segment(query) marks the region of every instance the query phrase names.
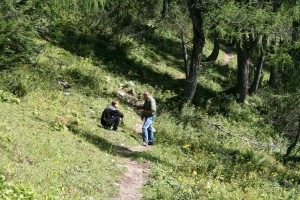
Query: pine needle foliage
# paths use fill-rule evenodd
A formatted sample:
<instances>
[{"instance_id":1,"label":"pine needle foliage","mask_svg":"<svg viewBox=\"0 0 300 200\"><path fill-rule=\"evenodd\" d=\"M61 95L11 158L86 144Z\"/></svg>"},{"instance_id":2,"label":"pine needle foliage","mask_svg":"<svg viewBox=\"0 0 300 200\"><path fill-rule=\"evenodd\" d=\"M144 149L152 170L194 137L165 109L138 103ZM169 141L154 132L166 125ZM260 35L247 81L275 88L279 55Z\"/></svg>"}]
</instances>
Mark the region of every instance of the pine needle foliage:
<instances>
[{"instance_id":1,"label":"pine needle foliage","mask_svg":"<svg viewBox=\"0 0 300 200\"><path fill-rule=\"evenodd\" d=\"M18 65L31 62L31 59L37 50L34 40L36 37L36 33L31 23L32 23L29 17L25 14L28 8L27 4L24 5L22 1L12 1L6 0L0 2L0 19L1 23L0 28L0 70L7 69Z\"/></svg>"},{"instance_id":2,"label":"pine needle foliage","mask_svg":"<svg viewBox=\"0 0 300 200\"><path fill-rule=\"evenodd\" d=\"M59 9L66 9L80 11L78 10L84 11L95 12L101 10L104 6L106 2L106 0L82 0L84 1L76 0L54 0L53 4L52 6L56 7ZM45 2L47 2L46 0Z\"/></svg>"}]
</instances>

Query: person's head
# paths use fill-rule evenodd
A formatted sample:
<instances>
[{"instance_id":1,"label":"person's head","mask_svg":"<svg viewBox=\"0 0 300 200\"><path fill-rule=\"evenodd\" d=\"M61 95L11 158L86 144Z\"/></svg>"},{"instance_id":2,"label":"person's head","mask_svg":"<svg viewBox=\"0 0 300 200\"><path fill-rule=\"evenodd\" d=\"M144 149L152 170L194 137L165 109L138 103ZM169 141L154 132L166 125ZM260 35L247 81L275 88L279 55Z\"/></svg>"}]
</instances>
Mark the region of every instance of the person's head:
<instances>
[{"instance_id":1,"label":"person's head","mask_svg":"<svg viewBox=\"0 0 300 200\"><path fill-rule=\"evenodd\" d=\"M144 99L149 99L150 98L150 94L147 90L146 93L145 91L143 95Z\"/></svg>"},{"instance_id":2,"label":"person's head","mask_svg":"<svg viewBox=\"0 0 300 200\"><path fill-rule=\"evenodd\" d=\"M116 107L117 108L118 108L119 102L117 99L114 99L112 102L112 106Z\"/></svg>"}]
</instances>

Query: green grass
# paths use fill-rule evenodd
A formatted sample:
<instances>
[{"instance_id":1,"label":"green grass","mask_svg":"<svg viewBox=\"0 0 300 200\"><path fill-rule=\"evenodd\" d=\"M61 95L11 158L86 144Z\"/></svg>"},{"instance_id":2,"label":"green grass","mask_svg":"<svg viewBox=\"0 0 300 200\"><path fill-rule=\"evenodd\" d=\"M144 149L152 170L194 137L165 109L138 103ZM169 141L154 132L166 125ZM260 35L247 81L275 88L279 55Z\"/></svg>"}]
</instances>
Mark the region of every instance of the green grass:
<instances>
[{"instance_id":1,"label":"green grass","mask_svg":"<svg viewBox=\"0 0 300 200\"><path fill-rule=\"evenodd\" d=\"M97 126L99 123L95 115L99 114L99 110L90 109L85 112L81 112L84 107L77 104L89 104L89 102L79 101L71 97L64 100L61 93L56 96L58 100L50 99L44 94L44 98L38 97L40 102L34 102L39 107L28 107L23 104L11 106L1 104L1 109L6 111L1 113L1 121L3 137L8 137L10 140L9 148L2 151L2 167L8 180L18 180L19 184L31 186L35 189L38 194L48 194L53 197L79 199L84 196L88 196L96 198L100 193L104 199L110 197L117 192L117 187L113 183L117 181L121 176L123 169L115 166L119 156L114 154L117 147L121 148L122 141L126 145L129 143L138 143L129 138L125 140L125 133L119 135L119 140L115 139L116 135L112 132L104 130ZM74 113L81 113L75 116L79 121L78 125L81 131L76 132L71 130L67 127L68 123L74 121ZM104 103L100 101L96 103Z\"/></svg>"},{"instance_id":2,"label":"green grass","mask_svg":"<svg viewBox=\"0 0 300 200\"><path fill-rule=\"evenodd\" d=\"M126 38L108 43L102 41L102 50L97 57L77 55L69 49L63 49L41 41L37 41L44 45L44 49L36 59L37 65L31 66L25 65L12 71L2 71L0 75L1 79L0 104L0 176L0 191L12 192L8 195L27 195L29 199L110 199L118 194L118 183L126 170L120 161L126 156L143 162L151 161L150 177L142 191L146 199L299 199L300 166L296 159L283 160L282 156L286 150L287 142L281 136L274 137L276 130L264 120L258 109L264 105L264 99L258 96L249 97L243 107L235 103L235 98L223 92L232 87L235 79L235 68L236 58L226 66L220 66L225 55L223 51L216 63L201 71L198 88L195 98L195 106L189 107L184 106L174 99L182 94L182 80L177 79L182 73L180 48L169 48L180 44L179 40L167 34L164 38L156 34L135 40ZM155 148L148 152L137 152L130 155L124 153L130 148L141 144L141 136L133 130L140 117L135 112L136 104L142 103L142 93L146 90L152 92L157 101L159 110L154 125L157 130ZM120 99L120 109L125 115L125 124L121 127L123 131L117 133L101 128L99 119L102 111L116 97ZM59 77L72 84L72 88L63 91L57 81ZM205 49L205 54L209 54L212 44ZM131 90L137 91L135 95L128 95ZM125 96L120 95L120 91L125 92Z\"/></svg>"},{"instance_id":3,"label":"green grass","mask_svg":"<svg viewBox=\"0 0 300 200\"><path fill-rule=\"evenodd\" d=\"M156 149L154 155L160 158L164 162L156 162L152 167L152 178L148 183L144 190L148 199L200 199L204 198L213 199L299 199L299 189L298 182L300 177L298 165L292 167L276 159L271 152L260 150L259 147L262 147L261 140L256 141L260 146L254 145L231 135L225 133L213 127L204 125L201 129L196 129L189 127L184 128L180 124L175 126L173 121L164 121L170 117L165 116L157 121L156 128L161 131L157 136L162 145ZM232 131L238 131L233 124L229 130L231 134L248 139L251 134L247 135L242 134L251 127L240 127L240 133ZM220 124L225 123L218 119L214 119L216 123ZM230 122L227 122L226 127L230 127ZM205 120L214 120L209 118Z\"/></svg>"},{"instance_id":4,"label":"green grass","mask_svg":"<svg viewBox=\"0 0 300 200\"><path fill-rule=\"evenodd\" d=\"M122 157L127 156L120 153L129 147L139 145L141 141L140 135L134 132L134 126L139 118L132 107L120 98L122 103L120 109L125 115L125 123L121 127L123 131L118 133L103 129L100 124L101 111L112 102L117 89L121 83L126 83L126 80L116 78L106 79L110 74L90 64L89 60L72 58L70 54L56 48L44 49L53 57L63 60L67 60L56 56L63 52L70 62L59 69L55 62L49 62L46 57L41 56L39 60L42 68L34 69L44 72L39 74L27 69L28 77L40 81L38 86L32 89L29 82L26 87L31 88L28 94L20 100L4 91L0 107L2 111L0 115L1 123L1 168L7 180L33 189L37 194L37 198L77 199L94 198L109 199L118 193L117 183L124 173L124 168L118 163ZM55 76L62 76L71 81L73 86L70 90L61 91ZM87 77L84 79L69 78L69 71L80 72L80 78ZM51 69L48 64L52 64ZM20 69L24 74L24 70Z\"/></svg>"}]
</instances>

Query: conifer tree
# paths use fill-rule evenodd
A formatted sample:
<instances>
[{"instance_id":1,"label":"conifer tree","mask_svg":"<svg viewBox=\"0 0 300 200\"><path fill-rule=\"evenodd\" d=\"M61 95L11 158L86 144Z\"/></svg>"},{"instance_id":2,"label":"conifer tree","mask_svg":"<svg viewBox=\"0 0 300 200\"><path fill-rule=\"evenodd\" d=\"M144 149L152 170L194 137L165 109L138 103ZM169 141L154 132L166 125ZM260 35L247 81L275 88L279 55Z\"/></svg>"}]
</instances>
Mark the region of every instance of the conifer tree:
<instances>
[{"instance_id":1,"label":"conifer tree","mask_svg":"<svg viewBox=\"0 0 300 200\"><path fill-rule=\"evenodd\" d=\"M19 1L6 0L0 2L0 51L0 70L9 68L14 67L21 63L25 63L30 62L30 59L36 51L35 46L33 39L36 35L34 28L26 12L30 9L30 3L26 3Z\"/></svg>"}]
</instances>

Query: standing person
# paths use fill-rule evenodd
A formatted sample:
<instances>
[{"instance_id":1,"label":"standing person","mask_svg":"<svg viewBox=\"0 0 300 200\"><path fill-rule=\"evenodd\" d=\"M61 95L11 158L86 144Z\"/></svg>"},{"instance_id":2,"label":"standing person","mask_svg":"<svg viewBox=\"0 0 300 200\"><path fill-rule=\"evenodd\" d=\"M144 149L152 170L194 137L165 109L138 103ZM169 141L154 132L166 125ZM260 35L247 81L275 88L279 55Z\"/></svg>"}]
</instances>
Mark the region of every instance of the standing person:
<instances>
[{"instance_id":1,"label":"standing person","mask_svg":"<svg viewBox=\"0 0 300 200\"><path fill-rule=\"evenodd\" d=\"M112 125L113 126L113 130L118 132L120 131L118 127L119 127L120 122L123 121L124 116L123 113L118 110L119 103L117 99L114 99L112 102L111 106L106 107L102 113L101 118L101 124L106 128L111 129Z\"/></svg>"},{"instance_id":2,"label":"standing person","mask_svg":"<svg viewBox=\"0 0 300 200\"><path fill-rule=\"evenodd\" d=\"M150 145L154 145L154 135L153 130L152 123L155 117L156 109L156 102L154 98L150 96L150 93L148 92L144 92L143 96L145 100L144 104L143 105L143 109L142 109L137 112L141 113L142 117L143 120L144 118L144 123L142 128L143 136L143 145L146 146Z\"/></svg>"}]
</instances>

